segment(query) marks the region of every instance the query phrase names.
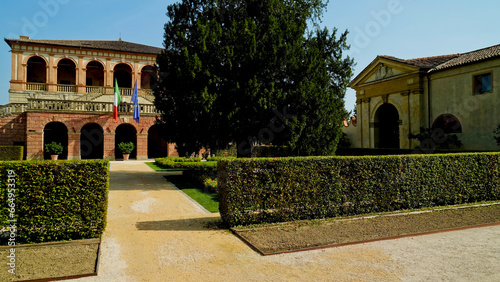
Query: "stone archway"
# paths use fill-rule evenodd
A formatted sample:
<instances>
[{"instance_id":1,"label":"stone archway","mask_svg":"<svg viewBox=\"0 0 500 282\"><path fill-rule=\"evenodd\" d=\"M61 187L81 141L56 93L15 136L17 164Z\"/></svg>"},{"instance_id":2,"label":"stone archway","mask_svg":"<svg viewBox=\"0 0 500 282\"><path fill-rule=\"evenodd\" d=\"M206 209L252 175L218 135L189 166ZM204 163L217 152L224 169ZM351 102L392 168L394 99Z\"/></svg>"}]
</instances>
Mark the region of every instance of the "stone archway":
<instances>
[{"instance_id":1,"label":"stone archway","mask_svg":"<svg viewBox=\"0 0 500 282\"><path fill-rule=\"evenodd\" d=\"M389 103L387 103L380 106L377 110L375 114L374 127L374 134L375 148L400 148L400 140L399 119L399 115L398 111L395 106Z\"/></svg>"},{"instance_id":2,"label":"stone archway","mask_svg":"<svg viewBox=\"0 0 500 282\"><path fill-rule=\"evenodd\" d=\"M60 60L57 65L57 84L62 85L76 85L76 65L72 60L68 59L64 59Z\"/></svg>"},{"instance_id":3,"label":"stone archway","mask_svg":"<svg viewBox=\"0 0 500 282\"><path fill-rule=\"evenodd\" d=\"M114 67L113 80L113 86L115 79L117 82L119 87L122 88L132 88L132 70L130 66L126 64L122 63L119 64L118 64Z\"/></svg>"},{"instance_id":4,"label":"stone archway","mask_svg":"<svg viewBox=\"0 0 500 282\"><path fill-rule=\"evenodd\" d=\"M104 75L105 77L104 66L98 61L93 61L89 62L86 67L86 86L88 86L92 87L92 86L96 87L100 86L100 87L104 86Z\"/></svg>"},{"instance_id":5,"label":"stone archway","mask_svg":"<svg viewBox=\"0 0 500 282\"><path fill-rule=\"evenodd\" d=\"M151 158L167 157L168 155L168 142L164 139L163 139L161 131L161 125L156 124L152 126L151 126L149 130L148 131L148 158L153 159Z\"/></svg>"},{"instance_id":6,"label":"stone archway","mask_svg":"<svg viewBox=\"0 0 500 282\"><path fill-rule=\"evenodd\" d=\"M104 155L104 133L102 127L98 124L94 123L90 123L82 127L80 134L80 151L81 159L102 159Z\"/></svg>"},{"instance_id":7,"label":"stone archway","mask_svg":"<svg viewBox=\"0 0 500 282\"><path fill-rule=\"evenodd\" d=\"M67 126L60 122L49 122L44 128L44 133L43 138L44 142L43 146L44 150L44 159L50 159L50 155L45 152L45 144L52 143L50 142L55 142L59 143L64 147L63 152L57 159L67 159L68 155L68 131Z\"/></svg>"},{"instance_id":8,"label":"stone archway","mask_svg":"<svg viewBox=\"0 0 500 282\"><path fill-rule=\"evenodd\" d=\"M46 62L45 60L38 56L32 56L27 62L27 67L26 82L31 83L46 83L46 72L47 74Z\"/></svg>"},{"instance_id":9,"label":"stone archway","mask_svg":"<svg viewBox=\"0 0 500 282\"><path fill-rule=\"evenodd\" d=\"M116 128L115 133L115 159L122 159L123 157L121 152L118 147L118 144L122 142L132 142L134 145L134 149L130 155L131 160L132 159L137 157L137 132L134 126L130 124L121 124Z\"/></svg>"}]
</instances>

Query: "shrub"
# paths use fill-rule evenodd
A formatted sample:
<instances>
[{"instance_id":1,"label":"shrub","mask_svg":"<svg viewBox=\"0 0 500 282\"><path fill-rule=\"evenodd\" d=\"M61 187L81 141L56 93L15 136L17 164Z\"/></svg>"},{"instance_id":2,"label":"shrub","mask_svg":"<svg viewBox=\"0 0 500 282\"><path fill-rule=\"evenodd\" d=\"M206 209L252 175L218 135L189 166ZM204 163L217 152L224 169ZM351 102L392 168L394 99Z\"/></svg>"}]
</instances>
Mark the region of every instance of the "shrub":
<instances>
[{"instance_id":1,"label":"shrub","mask_svg":"<svg viewBox=\"0 0 500 282\"><path fill-rule=\"evenodd\" d=\"M62 154L64 147L60 144L62 143L52 142L51 143L45 144L45 150L48 154L53 155L58 155Z\"/></svg>"},{"instance_id":2,"label":"shrub","mask_svg":"<svg viewBox=\"0 0 500 282\"><path fill-rule=\"evenodd\" d=\"M0 146L0 161L4 161L21 160L23 159L23 153L24 147L22 146Z\"/></svg>"},{"instance_id":3,"label":"shrub","mask_svg":"<svg viewBox=\"0 0 500 282\"><path fill-rule=\"evenodd\" d=\"M495 136L494 137L495 140L498 146L500 146L500 123L495 130L493 132Z\"/></svg>"},{"instance_id":4,"label":"shrub","mask_svg":"<svg viewBox=\"0 0 500 282\"><path fill-rule=\"evenodd\" d=\"M287 147L286 146L264 145L261 145L257 146L252 146L251 151L252 157L285 157L290 155L290 153Z\"/></svg>"},{"instance_id":5,"label":"shrub","mask_svg":"<svg viewBox=\"0 0 500 282\"><path fill-rule=\"evenodd\" d=\"M204 182L204 188L210 192L212 193L216 193L217 191L217 181L218 180L207 177Z\"/></svg>"},{"instance_id":6,"label":"shrub","mask_svg":"<svg viewBox=\"0 0 500 282\"><path fill-rule=\"evenodd\" d=\"M442 149L457 149L462 147L463 145L456 134L449 134L444 132L444 130L438 128L436 129L431 129L420 127L420 132L417 134L408 134L408 139L414 139L419 140L421 144L416 148L419 149L425 150ZM429 144L426 140L439 140L442 142L433 142ZM439 139L443 139L442 141Z\"/></svg>"},{"instance_id":7,"label":"shrub","mask_svg":"<svg viewBox=\"0 0 500 282\"><path fill-rule=\"evenodd\" d=\"M134 146L133 142L122 142L118 144L118 147L122 154L129 154L133 151L135 146Z\"/></svg>"},{"instance_id":8,"label":"shrub","mask_svg":"<svg viewBox=\"0 0 500 282\"><path fill-rule=\"evenodd\" d=\"M216 162L212 161L201 162L201 158L198 162L198 160L187 162L189 161L177 161L173 159L182 159L180 158L156 158L155 161L157 165L163 168L169 169L169 168L173 169L177 168L178 169L202 169L207 167L210 168L216 168Z\"/></svg>"},{"instance_id":9,"label":"shrub","mask_svg":"<svg viewBox=\"0 0 500 282\"><path fill-rule=\"evenodd\" d=\"M221 217L230 226L267 222L275 222L329 217L437 206L500 199L500 153L474 153L468 154L425 155L362 157L316 157L222 160L218 162L218 188Z\"/></svg>"},{"instance_id":10,"label":"shrub","mask_svg":"<svg viewBox=\"0 0 500 282\"><path fill-rule=\"evenodd\" d=\"M231 145L223 149L215 150L214 153L216 157L237 157L237 146L235 145Z\"/></svg>"},{"instance_id":11,"label":"shrub","mask_svg":"<svg viewBox=\"0 0 500 282\"><path fill-rule=\"evenodd\" d=\"M86 161L51 162L29 161L0 162L0 190L0 198L3 203L7 203L8 199L13 199L14 209L9 212L7 204L2 204L0 208L0 228L8 226L11 211L17 222L16 244L48 242L52 241L94 238L100 237L106 227L106 216L108 196L109 172L109 162L104 160L90 160ZM0 237L8 236L8 232L0 233ZM8 183L16 185L8 187ZM6 244L6 240L2 240L2 244ZM9 181L12 177L13 181Z\"/></svg>"}]
</instances>

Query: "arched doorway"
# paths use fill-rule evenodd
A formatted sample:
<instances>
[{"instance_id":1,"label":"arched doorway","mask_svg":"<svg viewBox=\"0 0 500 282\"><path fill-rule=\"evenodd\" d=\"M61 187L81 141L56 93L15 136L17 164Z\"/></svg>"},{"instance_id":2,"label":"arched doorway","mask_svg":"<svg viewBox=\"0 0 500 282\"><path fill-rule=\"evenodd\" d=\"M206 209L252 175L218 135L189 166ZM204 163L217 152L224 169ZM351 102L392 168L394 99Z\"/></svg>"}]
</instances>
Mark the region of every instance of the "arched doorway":
<instances>
[{"instance_id":1,"label":"arched doorway","mask_svg":"<svg viewBox=\"0 0 500 282\"><path fill-rule=\"evenodd\" d=\"M399 119L399 115L397 110L394 105L387 103L379 107L376 112L375 117L374 124L374 128L375 148L400 148Z\"/></svg>"},{"instance_id":2,"label":"arched doorway","mask_svg":"<svg viewBox=\"0 0 500 282\"><path fill-rule=\"evenodd\" d=\"M118 147L118 144L122 142L132 142L134 145L134 149L130 155L130 158L136 158L137 153L137 144L136 131L135 127L130 124L121 124L116 128L115 135L115 159L122 159L123 157L121 152Z\"/></svg>"},{"instance_id":3,"label":"arched doorway","mask_svg":"<svg viewBox=\"0 0 500 282\"><path fill-rule=\"evenodd\" d=\"M44 134L43 138L44 142L44 159L50 159L50 155L45 152L45 144L48 144L52 142L56 142L61 144L64 147L63 152L57 159L67 159L68 151L68 132L67 128L63 123L59 122L49 122L44 128Z\"/></svg>"},{"instance_id":4,"label":"arched doorway","mask_svg":"<svg viewBox=\"0 0 500 282\"><path fill-rule=\"evenodd\" d=\"M149 130L148 131L148 158L155 158L164 157L168 156L168 142L162 138L161 129L161 125L156 124L152 126L151 126Z\"/></svg>"},{"instance_id":5,"label":"arched doorway","mask_svg":"<svg viewBox=\"0 0 500 282\"><path fill-rule=\"evenodd\" d=\"M27 63L27 82L30 83L46 83L46 73L47 71L46 64L45 60L40 57L36 56L34 56L29 59Z\"/></svg>"},{"instance_id":6,"label":"arched doorway","mask_svg":"<svg viewBox=\"0 0 500 282\"><path fill-rule=\"evenodd\" d=\"M85 125L81 130L80 137L80 149L81 159L102 159L104 151L104 139L103 130L100 125L95 123Z\"/></svg>"},{"instance_id":7,"label":"arched doorway","mask_svg":"<svg viewBox=\"0 0 500 282\"><path fill-rule=\"evenodd\" d=\"M103 66L100 62L96 61L92 61L87 64L86 71L86 86L104 86L104 68Z\"/></svg>"},{"instance_id":8,"label":"arched doorway","mask_svg":"<svg viewBox=\"0 0 500 282\"><path fill-rule=\"evenodd\" d=\"M122 64L117 64L114 69L113 85L115 80L117 81L119 87L124 88L132 88L132 70L130 66L126 64L120 63Z\"/></svg>"},{"instance_id":9,"label":"arched doorway","mask_svg":"<svg viewBox=\"0 0 500 282\"><path fill-rule=\"evenodd\" d=\"M63 59L58 62L57 69L57 84L64 85L76 85L76 66L74 62L72 60L68 59Z\"/></svg>"}]
</instances>

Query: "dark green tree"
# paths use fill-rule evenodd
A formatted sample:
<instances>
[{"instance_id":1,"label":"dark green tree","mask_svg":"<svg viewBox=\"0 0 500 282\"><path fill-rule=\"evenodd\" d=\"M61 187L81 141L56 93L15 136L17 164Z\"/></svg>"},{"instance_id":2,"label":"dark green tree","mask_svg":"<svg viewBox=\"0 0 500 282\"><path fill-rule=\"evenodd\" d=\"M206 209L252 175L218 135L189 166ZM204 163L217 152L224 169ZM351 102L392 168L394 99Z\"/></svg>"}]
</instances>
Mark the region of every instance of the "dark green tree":
<instances>
[{"instance_id":1,"label":"dark green tree","mask_svg":"<svg viewBox=\"0 0 500 282\"><path fill-rule=\"evenodd\" d=\"M274 0L184 0L168 7L169 21L165 24L164 51L158 58L159 82L155 90L155 104L162 114L160 120L165 126L166 136L169 141L176 142L180 153L196 151L199 147L224 148L231 142L238 144L238 155L247 155L251 144L263 144L286 145L294 154L307 155L324 155L333 153L341 133L341 124L345 115L344 96L347 85L352 75L353 60L343 54L348 48L346 41L347 31L337 37L337 30L320 29L317 23L327 5L320 0L302 0L296 1Z\"/></svg>"}]
</instances>

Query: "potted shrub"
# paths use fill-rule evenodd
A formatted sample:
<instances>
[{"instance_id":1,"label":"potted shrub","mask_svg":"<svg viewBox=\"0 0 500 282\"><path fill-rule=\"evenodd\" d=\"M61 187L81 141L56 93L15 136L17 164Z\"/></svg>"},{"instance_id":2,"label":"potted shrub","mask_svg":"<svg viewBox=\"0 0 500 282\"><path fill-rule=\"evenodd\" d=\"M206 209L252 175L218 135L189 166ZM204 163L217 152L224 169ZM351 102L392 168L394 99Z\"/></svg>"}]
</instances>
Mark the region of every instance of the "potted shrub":
<instances>
[{"instance_id":1,"label":"potted shrub","mask_svg":"<svg viewBox=\"0 0 500 282\"><path fill-rule=\"evenodd\" d=\"M123 155L124 160L128 160L131 152L133 151L134 147L134 146L133 142L122 142L118 144L118 148L119 148Z\"/></svg>"},{"instance_id":2,"label":"potted shrub","mask_svg":"<svg viewBox=\"0 0 500 282\"><path fill-rule=\"evenodd\" d=\"M45 144L45 151L49 154L51 155L51 159L53 160L57 160L58 159L58 155L62 154L63 150L63 146L59 143L55 142L50 142L52 143Z\"/></svg>"}]
</instances>

